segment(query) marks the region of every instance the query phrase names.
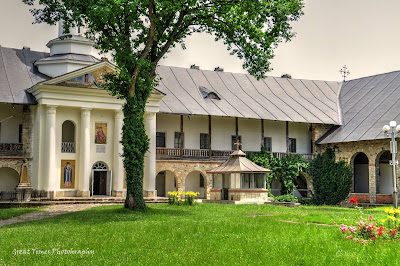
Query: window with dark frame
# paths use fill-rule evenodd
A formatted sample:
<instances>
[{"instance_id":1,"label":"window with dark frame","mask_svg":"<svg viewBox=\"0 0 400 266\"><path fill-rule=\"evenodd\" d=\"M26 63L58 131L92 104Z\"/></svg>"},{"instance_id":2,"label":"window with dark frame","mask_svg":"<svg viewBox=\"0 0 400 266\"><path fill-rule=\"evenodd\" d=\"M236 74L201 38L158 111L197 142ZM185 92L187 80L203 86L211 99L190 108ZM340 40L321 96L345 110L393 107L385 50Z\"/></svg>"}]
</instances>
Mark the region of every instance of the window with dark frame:
<instances>
[{"instance_id":1,"label":"window with dark frame","mask_svg":"<svg viewBox=\"0 0 400 266\"><path fill-rule=\"evenodd\" d=\"M164 148L166 147L165 142L165 132L156 132L156 147L160 148Z\"/></svg>"},{"instance_id":2,"label":"window with dark frame","mask_svg":"<svg viewBox=\"0 0 400 266\"><path fill-rule=\"evenodd\" d=\"M234 144L238 141L236 141L236 137L237 136L233 135L231 141L231 149L233 150L237 150L237 146ZM242 150L242 145L241 136L238 136L238 140L240 144L239 147L240 150Z\"/></svg>"},{"instance_id":3,"label":"window with dark frame","mask_svg":"<svg viewBox=\"0 0 400 266\"><path fill-rule=\"evenodd\" d=\"M200 188L204 188L205 187L204 184L204 178L202 174L200 174Z\"/></svg>"},{"instance_id":4,"label":"window with dark frame","mask_svg":"<svg viewBox=\"0 0 400 266\"><path fill-rule=\"evenodd\" d=\"M174 139L174 148L181 148L180 137L182 133L182 148L184 148L184 133L182 132L183 133L179 132L175 132Z\"/></svg>"},{"instance_id":5,"label":"window with dark frame","mask_svg":"<svg viewBox=\"0 0 400 266\"><path fill-rule=\"evenodd\" d=\"M294 138L289 138L289 152L292 153L296 153L296 139Z\"/></svg>"},{"instance_id":6,"label":"window with dark frame","mask_svg":"<svg viewBox=\"0 0 400 266\"><path fill-rule=\"evenodd\" d=\"M209 134L201 133L200 134L200 149L207 149L209 148L208 141Z\"/></svg>"},{"instance_id":7,"label":"window with dark frame","mask_svg":"<svg viewBox=\"0 0 400 266\"><path fill-rule=\"evenodd\" d=\"M19 143L22 143L22 124L19 124Z\"/></svg>"},{"instance_id":8,"label":"window with dark frame","mask_svg":"<svg viewBox=\"0 0 400 266\"><path fill-rule=\"evenodd\" d=\"M272 152L272 137L264 137L264 147L267 152Z\"/></svg>"}]
</instances>

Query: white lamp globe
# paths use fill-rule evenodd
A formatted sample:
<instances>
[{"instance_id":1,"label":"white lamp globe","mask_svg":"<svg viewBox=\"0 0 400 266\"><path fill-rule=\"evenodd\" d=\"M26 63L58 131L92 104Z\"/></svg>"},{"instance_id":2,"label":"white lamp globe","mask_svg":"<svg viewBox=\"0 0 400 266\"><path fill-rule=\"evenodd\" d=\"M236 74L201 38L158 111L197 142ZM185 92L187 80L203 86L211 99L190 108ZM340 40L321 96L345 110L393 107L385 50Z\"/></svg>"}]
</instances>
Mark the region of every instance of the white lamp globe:
<instances>
[{"instance_id":1,"label":"white lamp globe","mask_svg":"<svg viewBox=\"0 0 400 266\"><path fill-rule=\"evenodd\" d=\"M392 127L396 127L397 124L396 121L390 121L389 126Z\"/></svg>"},{"instance_id":2,"label":"white lamp globe","mask_svg":"<svg viewBox=\"0 0 400 266\"><path fill-rule=\"evenodd\" d=\"M389 125L385 125L385 127L384 125L382 129L383 133L386 133L390 131L390 126Z\"/></svg>"}]
</instances>

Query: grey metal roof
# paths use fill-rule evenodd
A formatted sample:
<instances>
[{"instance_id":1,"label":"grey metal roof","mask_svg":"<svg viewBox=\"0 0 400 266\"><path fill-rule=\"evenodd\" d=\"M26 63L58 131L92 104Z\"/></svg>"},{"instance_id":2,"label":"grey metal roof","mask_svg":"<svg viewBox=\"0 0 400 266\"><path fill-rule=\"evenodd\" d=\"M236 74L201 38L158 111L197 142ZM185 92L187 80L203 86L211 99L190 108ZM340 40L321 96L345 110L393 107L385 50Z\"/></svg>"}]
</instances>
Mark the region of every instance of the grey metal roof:
<instances>
[{"instance_id":1,"label":"grey metal roof","mask_svg":"<svg viewBox=\"0 0 400 266\"><path fill-rule=\"evenodd\" d=\"M44 62L65 60L84 61L82 62L96 63L101 62L101 60L91 55L77 54L70 53L66 54L58 54L46 57L39 60L36 62Z\"/></svg>"},{"instance_id":2,"label":"grey metal roof","mask_svg":"<svg viewBox=\"0 0 400 266\"><path fill-rule=\"evenodd\" d=\"M297 122L320 123L337 125L341 124L338 98L341 84L337 82L316 81L269 77L258 80L250 75L215 71L200 70L165 66L159 66L156 71L161 79L157 88L167 95L160 102L160 113L224 116ZM199 89L200 86L216 93L222 100L204 98Z\"/></svg>"},{"instance_id":3,"label":"grey metal roof","mask_svg":"<svg viewBox=\"0 0 400 266\"><path fill-rule=\"evenodd\" d=\"M400 70L394 72L386 73L362 78L349 81L344 83L340 95L340 102L342 110L343 120L343 125L333 129L322 137L317 143L322 144L329 143L348 142L366 140L370 140L386 138L381 131L383 126L393 120L400 122Z\"/></svg>"},{"instance_id":4,"label":"grey metal roof","mask_svg":"<svg viewBox=\"0 0 400 266\"><path fill-rule=\"evenodd\" d=\"M49 55L48 53L19 49L0 47L0 102L20 104L37 104L33 96L26 92L27 89L40 82L49 79L49 77L40 73L33 64L36 61Z\"/></svg>"}]
</instances>

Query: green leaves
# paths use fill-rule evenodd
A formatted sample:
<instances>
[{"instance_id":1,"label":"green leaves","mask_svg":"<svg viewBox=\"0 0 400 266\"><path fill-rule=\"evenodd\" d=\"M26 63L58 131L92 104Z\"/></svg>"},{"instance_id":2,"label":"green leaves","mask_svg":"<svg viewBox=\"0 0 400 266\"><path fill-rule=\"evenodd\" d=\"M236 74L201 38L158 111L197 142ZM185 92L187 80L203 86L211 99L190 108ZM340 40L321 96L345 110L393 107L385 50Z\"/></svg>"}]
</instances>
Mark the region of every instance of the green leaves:
<instances>
[{"instance_id":1,"label":"green leaves","mask_svg":"<svg viewBox=\"0 0 400 266\"><path fill-rule=\"evenodd\" d=\"M331 205L337 204L341 201L346 199L350 191L352 182L352 172L350 167L342 160L336 162L335 157L335 151L331 148L327 148L325 152L317 156L310 164L308 171L313 185L314 191L311 201L313 204L322 205L322 204Z\"/></svg>"}]
</instances>

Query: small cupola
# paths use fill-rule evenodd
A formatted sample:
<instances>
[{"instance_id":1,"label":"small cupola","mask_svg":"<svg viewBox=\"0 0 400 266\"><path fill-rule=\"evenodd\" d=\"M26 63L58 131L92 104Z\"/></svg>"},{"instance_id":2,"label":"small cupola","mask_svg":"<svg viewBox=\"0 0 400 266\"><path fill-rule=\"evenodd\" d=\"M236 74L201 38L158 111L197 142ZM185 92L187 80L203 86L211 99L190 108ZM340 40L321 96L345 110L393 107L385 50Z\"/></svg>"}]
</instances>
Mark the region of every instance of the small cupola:
<instances>
[{"instance_id":1,"label":"small cupola","mask_svg":"<svg viewBox=\"0 0 400 266\"><path fill-rule=\"evenodd\" d=\"M59 21L59 30L58 37L49 41L46 46L50 49L50 56L39 60L35 62L35 66L37 66L39 71L40 72L51 77L59 76L82 68L91 65L100 61L100 60L91 55L94 43L88 39L83 34L83 28L78 26L71 28L67 34L64 31L63 21Z\"/></svg>"}]
</instances>

